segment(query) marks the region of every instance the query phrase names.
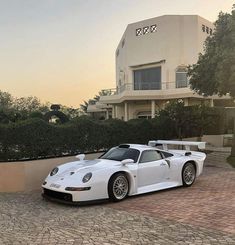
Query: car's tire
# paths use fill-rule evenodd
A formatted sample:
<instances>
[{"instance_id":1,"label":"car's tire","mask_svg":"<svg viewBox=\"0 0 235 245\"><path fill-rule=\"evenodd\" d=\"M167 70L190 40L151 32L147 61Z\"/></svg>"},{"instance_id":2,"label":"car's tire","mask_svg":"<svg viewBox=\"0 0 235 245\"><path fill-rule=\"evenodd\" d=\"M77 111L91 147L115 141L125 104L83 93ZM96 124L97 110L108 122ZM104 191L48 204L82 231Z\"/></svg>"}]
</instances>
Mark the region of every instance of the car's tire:
<instances>
[{"instance_id":1,"label":"car's tire","mask_svg":"<svg viewBox=\"0 0 235 245\"><path fill-rule=\"evenodd\" d=\"M111 177L109 181L108 188L109 199L112 201L117 202L121 201L127 197L129 190L129 182L126 175L122 173L117 173Z\"/></svg>"},{"instance_id":2,"label":"car's tire","mask_svg":"<svg viewBox=\"0 0 235 245\"><path fill-rule=\"evenodd\" d=\"M182 178L183 186L187 187L191 186L194 182L196 178L196 169L194 163L190 162L186 163L183 167L182 172Z\"/></svg>"}]
</instances>

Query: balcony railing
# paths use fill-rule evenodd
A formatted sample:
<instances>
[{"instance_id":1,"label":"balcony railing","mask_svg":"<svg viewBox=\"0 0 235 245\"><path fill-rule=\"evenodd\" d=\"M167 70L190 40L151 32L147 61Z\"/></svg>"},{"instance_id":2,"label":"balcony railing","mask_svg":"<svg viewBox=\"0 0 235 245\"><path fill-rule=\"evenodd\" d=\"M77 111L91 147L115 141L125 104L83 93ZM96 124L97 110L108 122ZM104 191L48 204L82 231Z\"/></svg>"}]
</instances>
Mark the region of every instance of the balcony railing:
<instances>
[{"instance_id":1,"label":"balcony railing","mask_svg":"<svg viewBox=\"0 0 235 245\"><path fill-rule=\"evenodd\" d=\"M111 88L113 89L105 89L101 90L102 95L100 96L108 96L117 94L117 89L115 88Z\"/></svg>"},{"instance_id":2,"label":"balcony railing","mask_svg":"<svg viewBox=\"0 0 235 245\"><path fill-rule=\"evenodd\" d=\"M133 90L137 91L146 90L163 90L170 89L187 88L183 86L180 86L176 87L176 82L164 82L160 84L155 83L141 84L138 86L137 84L135 88L134 89L134 84L130 83L128 83L124 84L119 87L111 89L106 89L102 90L102 96L107 96L120 94L125 91L129 91ZM187 87L189 87L188 85Z\"/></svg>"}]
</instances>

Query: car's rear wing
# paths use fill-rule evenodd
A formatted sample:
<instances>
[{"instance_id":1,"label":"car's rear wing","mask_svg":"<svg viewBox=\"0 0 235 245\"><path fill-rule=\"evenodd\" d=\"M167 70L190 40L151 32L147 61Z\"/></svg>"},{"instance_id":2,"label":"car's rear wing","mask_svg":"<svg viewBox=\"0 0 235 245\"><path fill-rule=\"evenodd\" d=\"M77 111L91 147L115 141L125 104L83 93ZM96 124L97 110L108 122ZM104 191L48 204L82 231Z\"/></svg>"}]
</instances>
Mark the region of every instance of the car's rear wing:
<instances>
[{"instance_id":1,"label":"car's rear wing","mask_svg":"<svg viewBox=\"0 0 235 245\"><path fill-rule=\"evenodd\" d=\"M154 141L149 141L148 144L149 146L153 146L162 145L164 150L168 150L168 145L174 145L185 146L185 150L188 151L190 151L190 146L197 146L199 150L200 149L205 149L206 143L207 142L199 142L183 141L176 141L160 140L154 140L156 141L152 140Z\"/></svg>"}]
</instances>

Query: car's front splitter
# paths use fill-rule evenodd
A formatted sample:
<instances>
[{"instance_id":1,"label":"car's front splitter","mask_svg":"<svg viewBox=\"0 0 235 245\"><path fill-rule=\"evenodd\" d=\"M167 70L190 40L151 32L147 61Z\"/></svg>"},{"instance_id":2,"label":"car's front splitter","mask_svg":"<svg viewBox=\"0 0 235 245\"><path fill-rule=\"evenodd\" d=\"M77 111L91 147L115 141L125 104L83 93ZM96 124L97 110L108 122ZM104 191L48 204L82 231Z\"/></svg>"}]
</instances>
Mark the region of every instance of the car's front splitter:
<instances>
[{"instance_id":1,"label":"car's front splitter","mask_svg":"<svg viewBox=\"0 0 235 245\"><path fill-rule=\"evenodd\" d=\"M50 201L64 204L79 206L88 205L103 203L108 201L110 199L101 199L85 201L75 201L63 199L58 198L54 197L48 195L43 192L42 195L43 198Z\"/></svg>"}]
</instances>

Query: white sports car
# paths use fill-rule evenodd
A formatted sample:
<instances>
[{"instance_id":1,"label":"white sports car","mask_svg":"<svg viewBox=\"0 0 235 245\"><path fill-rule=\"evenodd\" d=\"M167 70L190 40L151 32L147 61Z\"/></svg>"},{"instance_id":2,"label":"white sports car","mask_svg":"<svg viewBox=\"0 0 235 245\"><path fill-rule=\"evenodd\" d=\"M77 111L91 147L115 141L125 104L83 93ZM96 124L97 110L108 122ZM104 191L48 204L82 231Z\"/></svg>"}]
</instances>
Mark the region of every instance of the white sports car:
<instances>
[{"instance_id":1,"label":"white sports car","mask_svg":"<svg viewBox=\"0 0 235 245\"><path fill-rule=\"evenodd\" d=\"M49 174L42 185L43 191L43 197L64 202L77 203L107 199L114 201L120 201L129 196L165 189L178 186L191 186L197 177L202 173L204 161L206 157L204 153L196 151L190 151L190 146L196 146L200 149L205 149L205 142L168 141L150 141L148 145L124 144L118 146L111 149L95 160L84 160L85 155L78 155L79 161L70 162L59 166L53 169ZM185 147L185 150L168 150L168 145L180 145ZM163 145L163 149L157 148L158 145Z\"/></svg>"}]
</instances>

